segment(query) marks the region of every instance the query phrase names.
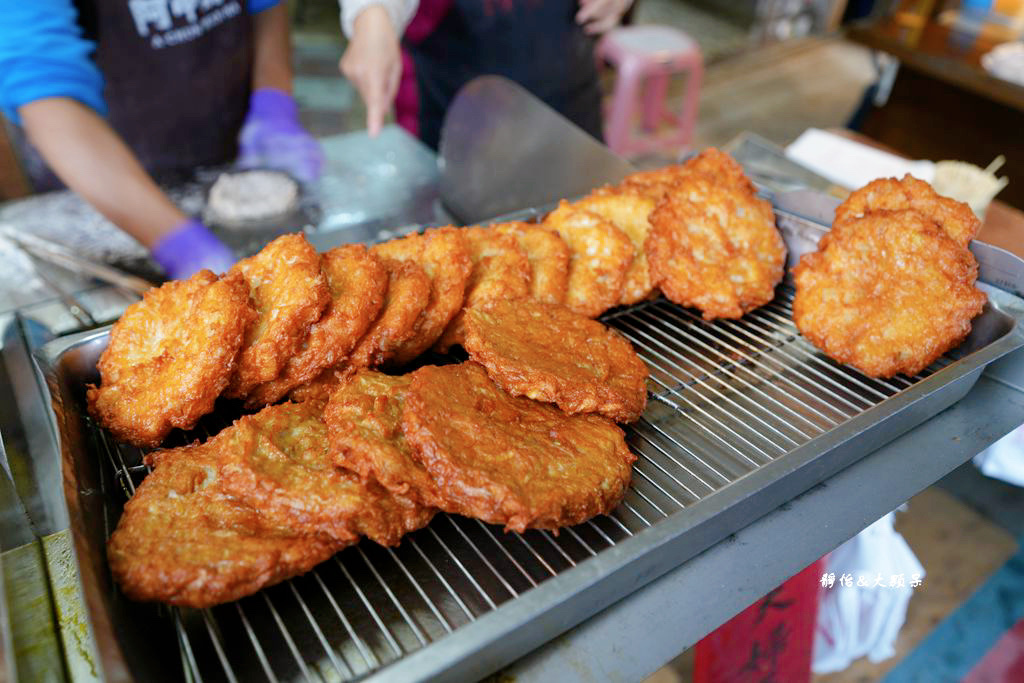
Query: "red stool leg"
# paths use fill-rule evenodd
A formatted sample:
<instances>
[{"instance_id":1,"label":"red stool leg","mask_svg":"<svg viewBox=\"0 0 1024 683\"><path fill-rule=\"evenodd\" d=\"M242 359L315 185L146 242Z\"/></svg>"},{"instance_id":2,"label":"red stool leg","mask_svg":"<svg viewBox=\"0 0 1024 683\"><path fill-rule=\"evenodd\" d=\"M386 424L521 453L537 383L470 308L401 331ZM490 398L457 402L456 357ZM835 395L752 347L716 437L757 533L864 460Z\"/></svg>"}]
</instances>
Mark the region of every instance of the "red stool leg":
<instances>
[{"instance_id":1,"label":"red stool leg","mask_svg":"<svg viewBox=\"0 0 1024 683\"><path fill-rule=\"evenodd\" d=\"M698 683L736 683L772 681L803 683L810 681L813 638L816 621L821 577L825 564L823 558L812 564L707 636L696 645L693 682Z\"/></svg>"},{"instance_id":2,"label":"red stool leg","mask_svg":"<svg viewBox=\"0 0 1024 683\"><path fill-rule=\"evenodd\" d=\"M618 154L625 156L631 152L631 131L632 121L640 91L643 75L638 61L626 59L620 63L607 122L605 128L605 136L608 147Z\"/></svg>"},{"instance_id":3,"label":"red stool leg","mask_svg":"<svg viewBox=\"0 0 1024 683\"><path fill-rule=\"evenodd\" d=\"M651 73L647 79L644 100L643 122L644 128L647 132L655 132L663 120L663 114L665 110L665 103L669 82L669 73Z\"/></svg>"}]
</instances>

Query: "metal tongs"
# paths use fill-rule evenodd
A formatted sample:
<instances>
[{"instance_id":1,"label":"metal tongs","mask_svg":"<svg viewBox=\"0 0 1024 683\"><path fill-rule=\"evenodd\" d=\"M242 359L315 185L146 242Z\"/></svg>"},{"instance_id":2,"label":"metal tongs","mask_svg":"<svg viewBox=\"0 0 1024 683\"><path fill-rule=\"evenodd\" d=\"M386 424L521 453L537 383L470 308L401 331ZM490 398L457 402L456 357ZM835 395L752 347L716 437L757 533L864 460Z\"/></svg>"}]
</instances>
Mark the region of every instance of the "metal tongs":
<instances>
[{"instance_id":1,"label":"metal tongs","mask_svg":"<svg viewBox=\"0 0 1024 683\"><path fill-rule=\"evenodd\" d=\"M0 225L0 235L11 242L31 257L60 267L77 275L91 277L133 294L141 295L156 285L148 280L135 276L108 265L83 258L64 246L34 235L20 232L8 225ZM97 322L80 301L58 284L41 269L36 267L36 272L44 283L56 292L71 314L82 324L88 326L95 326Z\"/></svg>"}]
</instances>

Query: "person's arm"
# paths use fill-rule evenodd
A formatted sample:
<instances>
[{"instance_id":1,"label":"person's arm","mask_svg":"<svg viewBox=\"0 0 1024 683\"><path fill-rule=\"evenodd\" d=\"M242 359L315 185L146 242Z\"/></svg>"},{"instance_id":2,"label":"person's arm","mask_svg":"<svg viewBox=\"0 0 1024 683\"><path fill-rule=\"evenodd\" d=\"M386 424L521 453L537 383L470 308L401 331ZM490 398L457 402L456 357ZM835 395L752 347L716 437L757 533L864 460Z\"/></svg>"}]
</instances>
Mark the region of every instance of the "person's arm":
<instances>
[{"instance_id":1,"label":"person's arm","mask_svg":"<svg viewBox=\"0 0 1024 683\"><path fill-rule=\"evenodd\" d=\"M632 4L632 0L579 0L580 7L575 18L576 22L581 25L587 34L594 35L605 33L619 23L622 17Z\"/></svg>"},{"instance_id":2,"label":"person's arm","mask_svg":"<svg viewBox=\"0 0 1024 683\"><path fill-rule=\"evenodd\" d=\"M342 0L342 29L351 40L339 63L339 70L358 90L367 108L367 130L372 137L378 134L396 96L401 76L402 64L399 37L418 6L416 0Z\"/></svg>"},{"instance_id":3,"label":"person's arm","mask_svg":"<svg viewBox=\"0 0 1024 683\"><path fill-rule=\"evenodd\" d=\"M293 77L289 20L285 3L281 2L253 15L254 57L252 79L252 90L270 88L291 94Z\"/></svg>"},{"instance_id":4,"label":"person's arm","mask_svg":"<svg viewBox=\"0 0 1024 683\"><path fill-rule=\"evenodd\" d=\"M139 163L131 151L103 118L90 108L75 100L65 97L48 97L23 104L18 110L26 135L59 178L114 223L151 249L187 217L169 200Z\"/></svg>"}]
</instances>

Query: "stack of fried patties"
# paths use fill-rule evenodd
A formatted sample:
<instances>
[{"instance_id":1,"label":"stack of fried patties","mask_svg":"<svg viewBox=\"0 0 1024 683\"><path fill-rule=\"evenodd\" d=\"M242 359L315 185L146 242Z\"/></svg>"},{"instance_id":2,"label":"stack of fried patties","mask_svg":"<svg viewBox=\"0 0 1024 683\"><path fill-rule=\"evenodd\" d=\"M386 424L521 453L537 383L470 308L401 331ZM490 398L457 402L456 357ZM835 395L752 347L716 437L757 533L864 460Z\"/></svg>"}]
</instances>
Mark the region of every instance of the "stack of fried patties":
<instances>
[{"instance_id":1,"label":"stack of fried patties","mask_svg":"<svg viewBox=\"0 0 1024 683\"><path fill-rule=\"evenodd\" d=\"M988 297L975 286L979 267L968 247L981 225L967 204L937 195L930 185L907 174L901 181L894 178L876 180L853 193L837 210L832 230L823 237L816 252L804 255L794 270L796 292L793 303L793 318L800 332L832 359L851 365L868 376L886 378L899 374L915 376L969 335L972 319L980 314Z\"/></svg>"}]
</instances>

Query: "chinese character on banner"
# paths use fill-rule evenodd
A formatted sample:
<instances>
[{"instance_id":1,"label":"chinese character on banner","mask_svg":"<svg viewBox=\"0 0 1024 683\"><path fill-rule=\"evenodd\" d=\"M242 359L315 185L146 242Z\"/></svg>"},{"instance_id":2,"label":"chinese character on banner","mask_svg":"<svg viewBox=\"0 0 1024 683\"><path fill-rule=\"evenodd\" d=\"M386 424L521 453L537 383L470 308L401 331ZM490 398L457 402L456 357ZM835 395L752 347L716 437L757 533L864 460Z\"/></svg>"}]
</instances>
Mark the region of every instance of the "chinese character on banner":
<instances>
[{"instance_id":1,"label":"chinese character on banner","mask_svg":"<svg viewBox=\"0 0 1024 683\"><path fill-rule=\"evenodd\" d=\"M887 587L885 583L884 579L881 573L877 573L872 589L873 588L879 588L879 587L883 588Z\"/></svg>"},{"instance_id":2,"label":"chinese character on banner","mask_svg":"<svg viewBox=\"0 0 1024 683\"><path fill-rule=\"evenodd\" d=\"M905 587L905 581L904 574L900 574L896 575L895 574L890 576L889 587L896 588L901 588Z\"/></svg>"},{"instance_id":3,"label":"chinese character on banner","mask_svg":"<svg viewBox=\"0 0 1024 683\"><path fill-rule=\"evenodd\" d=\"M913 573L911 576L910 584L909 584L911 588L916 588L922 585L921 575L918 573Z\"/></svg>"},{"instance_id":4,"label":"chinese character on banner","mask_svg":"<svg viewBox=\"0 0 1024 683\"><path fill-rule=\"evenodd\" d=\"M172 20L168 6L167 0L129 0L128 5L133 17L139 35L143 37L149 35L149 25L154 24L157 30L169 30L172 25Z\"/></svg>"},{"instance_id":5,"label":"chinese character on banner","mask_svg":"<svg viewBox=\"0 0 1024 683\"><path fill-rule=\"evenodd\" d=\"M832 588L835 582L836 577L834 573L823 573L820 582L822 587L828 588Z\"/></svg>"},{"instance_id":6,"label":"chinese character on banner","mask_svg":"<svg viewBox=\"0 0 1024 683\"><path fill-rule=\"evenodd\" d=\"M197 22L197 10L201 0L170 0L170 4L171 10L175 16L184 17L191 23Z\"/></svg>"},{"instance_id":7,"label":"chinese character on banner","mask_svg":"<svg viewBox=\"0 0 1024 683\"><path fill-rule=\"evenodd\" d=\"M845 573L840 576L839 580L841 587L853 587L853 579L852 575L848 573Z\"/></svg>"}]
</instances>

